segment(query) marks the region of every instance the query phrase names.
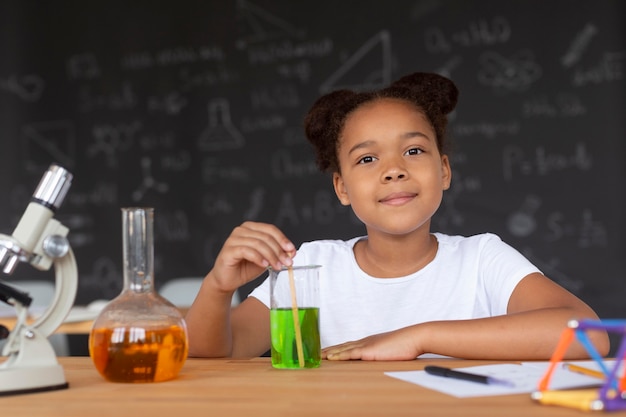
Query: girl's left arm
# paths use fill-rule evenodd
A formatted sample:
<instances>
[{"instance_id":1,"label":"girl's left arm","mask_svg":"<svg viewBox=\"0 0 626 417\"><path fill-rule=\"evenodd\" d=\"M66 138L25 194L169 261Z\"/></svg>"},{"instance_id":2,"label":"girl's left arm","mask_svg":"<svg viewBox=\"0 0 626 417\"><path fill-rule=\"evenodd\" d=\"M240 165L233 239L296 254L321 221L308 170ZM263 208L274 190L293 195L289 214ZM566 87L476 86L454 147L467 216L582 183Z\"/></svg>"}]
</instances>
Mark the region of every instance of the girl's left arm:
<instances>
[{"instance_id":1,"label":"girl's left arm","mask_svg":"<svg viewBox=\"0 0 626 417\"><path fill-rule=\"evenodd\" d=\"M519 282L510 298L506 315L477 319L428 322L323 349L323 357L332 360L411 360L424 353L431 353L467 359L520 360L549 360L569 320L598 319L596 313L580 299L540 273L532 273ZM607 333L603 331L590 331L588 337L601 355L608 354L610 346ZM580 343L574 341L567 352L566 359L580 359L589 357L586 351Z\"/></svg>"}]
</instances>

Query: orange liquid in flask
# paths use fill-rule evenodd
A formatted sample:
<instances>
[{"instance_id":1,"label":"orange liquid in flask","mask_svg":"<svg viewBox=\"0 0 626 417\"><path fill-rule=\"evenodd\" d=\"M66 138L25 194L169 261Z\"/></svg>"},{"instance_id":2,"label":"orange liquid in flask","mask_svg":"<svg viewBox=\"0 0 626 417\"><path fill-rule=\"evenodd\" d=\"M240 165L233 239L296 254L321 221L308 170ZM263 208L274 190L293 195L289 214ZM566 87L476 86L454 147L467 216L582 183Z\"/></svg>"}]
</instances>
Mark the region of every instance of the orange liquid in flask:
<instances>
[{"instance_id":1,"label":"orange liquid in flask","mask_svg":"<svg viewBox=\"0 0 626 417\"><path fill-rule=\"evenodd\" d=\"M145 329L140 327L120 328L102 328L93 330L91 335L89 344L90 354L97 369L102 376L111 382L154 382L165 381L173 378L178 374L186 359L188 348L185 329L178 326L171 326L167 328L153 329Z\"/></svg>"}]
</instances>

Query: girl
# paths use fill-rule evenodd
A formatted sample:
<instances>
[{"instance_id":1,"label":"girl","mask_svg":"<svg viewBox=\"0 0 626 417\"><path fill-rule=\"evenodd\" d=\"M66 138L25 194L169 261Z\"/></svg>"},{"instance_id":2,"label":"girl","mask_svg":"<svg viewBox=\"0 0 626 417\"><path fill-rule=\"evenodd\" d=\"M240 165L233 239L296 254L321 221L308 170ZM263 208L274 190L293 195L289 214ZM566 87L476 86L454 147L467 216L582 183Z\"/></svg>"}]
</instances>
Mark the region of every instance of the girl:
<instances>
[{"instance_id":1,"label":"girl","mask_svg":"<svg viewBox=\"0 0 626 417\"><path fill-rule=\"evenodd\" d=\"M247 357L261 355L270 348L269 289L267 280L233 311L229 307L235 289L259 276L269 266L279 269L283 266L320 264L320 331L324 358L331 360L410 360L427 353L470 359L518 360L549 359L569 319L598 319L590 307L545 276L521 254L492 234L463 237L430 232L431 220L451 182L451 169L445 146L446 115L455 108L458 92L451 80L435 74L415 73L404 77L381 91L359 93L342 90L323 96L311 108L305 120L306 135L315 148L320 169L331 172L335 192L342 205L349 205L366 227L367 235L346 241L328 240L305 243L297 250L287 237L273 225L247 222L232 230L186 317L189 331L190 355L208 357ZM610 349L606 332L595 332L590 335L597 350L605 356ZM567 358L587 357L581 345L571 345Z\"/></svg>"}]
</instances>

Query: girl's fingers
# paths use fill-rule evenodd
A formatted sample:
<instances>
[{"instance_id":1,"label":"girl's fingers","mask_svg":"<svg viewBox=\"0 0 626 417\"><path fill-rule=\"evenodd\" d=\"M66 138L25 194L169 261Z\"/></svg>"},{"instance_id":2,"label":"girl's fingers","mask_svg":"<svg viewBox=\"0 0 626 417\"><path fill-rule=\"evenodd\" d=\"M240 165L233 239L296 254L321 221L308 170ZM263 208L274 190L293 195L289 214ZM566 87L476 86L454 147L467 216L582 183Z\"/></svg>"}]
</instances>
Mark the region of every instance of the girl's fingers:
<instances>
[{"instance_id":1,"label":"girl's fingers","mask_svg":"<svg viewBox=\"0 0 626 417\"><path fill-rule=\"evenodd\" d=\"M260 233L262 235L267 235L267 237L271 239L271 243L276 243L286 253L291 255L295 254L295 247L291 241L274 225L265 223L245 222L240 226L243 231L251 231Z\"/></svg>"},{"instance_id":2,"label":"girl's fingers","mask_svg":"<svg viewBox=\"0 0 626 417\"><path fill-rule=\"evenodd\" d=\"M292 258L295 253L295 247L275 226L258 223L247 222L235 229L224 247L246 248L252 250L241 251L241 253L252 258L239 258L252 261L260 265L271 266L279 270L283 266L290 266L292 263ZM263 258L258 260L257 252Z\"/></svg>"},{"instance_id":3,"label":"girl's fingers","mask_svg":"<svg viewBox=\"0 0 626 417\"><path fill-rule=\"evenodd\" d=\"M295 247L284 235L279 229L274 226L262 223L247 222L235 228L225 243L218 257L221 264L230 268L239 267L241 262L250 262L262 268L270 266L275 269L279 269L292 264L292 258L295 254Z\"/></svg>"}]
</instances>

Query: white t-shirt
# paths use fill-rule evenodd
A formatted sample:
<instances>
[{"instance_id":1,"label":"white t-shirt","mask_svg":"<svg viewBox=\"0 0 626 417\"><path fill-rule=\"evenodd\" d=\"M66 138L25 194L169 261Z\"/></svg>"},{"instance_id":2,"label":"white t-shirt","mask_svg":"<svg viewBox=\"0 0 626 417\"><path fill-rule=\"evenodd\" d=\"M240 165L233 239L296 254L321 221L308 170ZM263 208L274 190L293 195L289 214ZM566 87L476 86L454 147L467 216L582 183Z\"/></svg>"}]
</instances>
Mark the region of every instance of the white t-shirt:
<instances>
[{"instance_id":1,"label":"white t-shirt","mask_svg":"<svg viewBox=\"0 0 626 417\"><path fill-rule=\"evenodd\" d=\"M480 318L506 314L509 299L518 282L529 274L540 271L521 254L494 234L484 234L468 237L447 235L435 233L439 246L434 260L417 272L407 276L395 278L375 278L362 271L355 260L353 249L355 243L365 237L358 237L347 241L333 240L321 240L302 244L294 259L294 265L320 265L320 332L322 348L405 327L415 324L437 320L454 320ZM265 281L250 294L270 308L269 280Z\"/></svg>"}]
</instances>

